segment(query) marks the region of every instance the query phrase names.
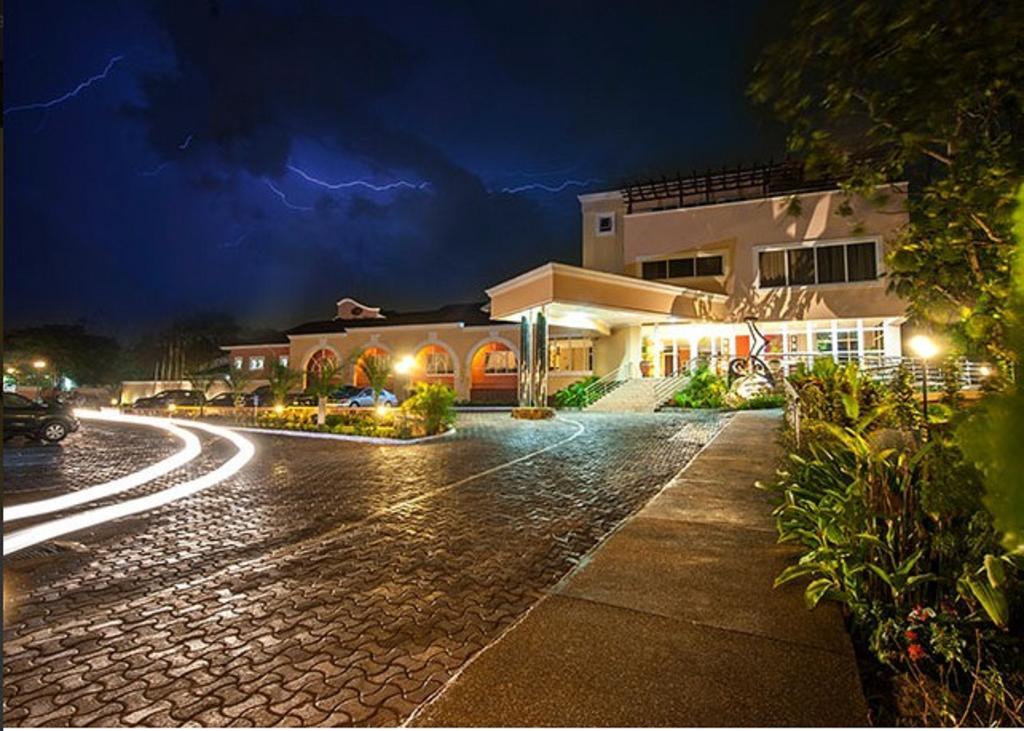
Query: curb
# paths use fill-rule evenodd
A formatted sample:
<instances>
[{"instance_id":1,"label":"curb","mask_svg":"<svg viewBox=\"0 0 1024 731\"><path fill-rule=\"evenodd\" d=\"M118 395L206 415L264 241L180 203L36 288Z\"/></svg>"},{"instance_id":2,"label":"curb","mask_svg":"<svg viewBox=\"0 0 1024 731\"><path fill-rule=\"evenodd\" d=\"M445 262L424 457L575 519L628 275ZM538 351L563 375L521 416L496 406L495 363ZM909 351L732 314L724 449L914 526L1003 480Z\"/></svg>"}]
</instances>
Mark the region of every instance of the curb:
<instances>
[{"instance_id":1,"label":"curb","mask_svg":"<svg viewBox=\"0 0 1024 731\"><path fill-rule=\"evenodd\" d=\"M280 436L323 439L389 446L400 446L416 444L437 440L455 434L457 429L453 428L443 433L412 439L401 439L361 436L308 431L271 429L248 427L229 427L237 431L248 432Z\"/></svg>"}]
</instances>

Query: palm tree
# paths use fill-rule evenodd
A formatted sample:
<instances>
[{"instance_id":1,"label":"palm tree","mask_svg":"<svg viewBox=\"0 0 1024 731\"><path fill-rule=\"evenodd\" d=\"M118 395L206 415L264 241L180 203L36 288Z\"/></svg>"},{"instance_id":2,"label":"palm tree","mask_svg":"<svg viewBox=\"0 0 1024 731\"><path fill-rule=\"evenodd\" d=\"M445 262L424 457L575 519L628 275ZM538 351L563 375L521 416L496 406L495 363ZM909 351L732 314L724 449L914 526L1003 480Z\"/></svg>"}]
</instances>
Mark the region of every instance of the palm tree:
<instances>
[{"instance_id":1,"label":"palm tree","mask_svg":"<svg viewBox=\"0 0 1024 731\"><path fill-rule=\"evenodd\" d=\"M268 362L272 363L268 369L267 376L274 406L284 405L289 392L302 383L302 374L283 364L278 360L272 360L272 354L267 354Z\"/></svg>"},{"instance_id":2,"label":"palm tree","mask_svg":"<svg viewBox=\"0 0 1024 731\"><path fill-rule=\"evenodd\" d=\"M307 392L317 397L318 412L317 417L317 424L321 426L325 424L327 400L337 387L336 379L341 370L341 366L334 358L320 362L319 367L310 372L307 385Z\"/></svg>"},{"instance_id":3,"label":"palm tree","mask_svg":"<svg viewBox=\"0 0 1024 731\"><path fill-rule=\"evenodd\" d=\"M216 374L199 372L190 374L187 377L193 389L201 391L203 399L200 402L200 417L204 416L204 410L206 398L206 394L212 384L218 377Z\"/></svg>"},{"instance_id":4,"label":"palm tree","mask_svg":"<svg viewBox=\"0 0 1024 731\"><path fill-rule=\"evenodd\" d=\"M374 394L374 404L379 401L380 394L385 388L393 370L390 356L384 355L364 355L356 358L356 367L362 372Z\"/></svg>"},{"instance_id":5,"label":"palm tree","mask_svg":"<svg viewBox=\"0 0 1024 731\"><path fill-rule=\"evenodd\" d=\"M252 379L251 373L243 368L235 367L233 364L225 378L233 395L235 408L238 409L243 405L246 388Z\"/></svg>"}]
</instances>

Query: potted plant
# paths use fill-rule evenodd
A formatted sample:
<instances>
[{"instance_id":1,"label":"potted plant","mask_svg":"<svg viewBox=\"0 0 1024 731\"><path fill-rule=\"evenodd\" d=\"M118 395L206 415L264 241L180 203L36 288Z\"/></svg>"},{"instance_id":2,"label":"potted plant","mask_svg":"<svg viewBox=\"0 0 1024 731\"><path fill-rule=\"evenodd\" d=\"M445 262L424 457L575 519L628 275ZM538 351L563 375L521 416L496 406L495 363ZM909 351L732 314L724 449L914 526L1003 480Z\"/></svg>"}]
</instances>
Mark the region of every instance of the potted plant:
<instances>
[{"instance_id":1,"label":"potted plant","mask_svg":"<svg viewBox=\"0 0 1024 731\"><path fill-rule=\"evenodd\" d=\"M639 364L639 369L643 378L650 377L649 376L653 368L653 363L651 359L651 352L652 340L648 337L644 337L642 340L641 351L641 360Z\"/></svg>"}]
</instances>

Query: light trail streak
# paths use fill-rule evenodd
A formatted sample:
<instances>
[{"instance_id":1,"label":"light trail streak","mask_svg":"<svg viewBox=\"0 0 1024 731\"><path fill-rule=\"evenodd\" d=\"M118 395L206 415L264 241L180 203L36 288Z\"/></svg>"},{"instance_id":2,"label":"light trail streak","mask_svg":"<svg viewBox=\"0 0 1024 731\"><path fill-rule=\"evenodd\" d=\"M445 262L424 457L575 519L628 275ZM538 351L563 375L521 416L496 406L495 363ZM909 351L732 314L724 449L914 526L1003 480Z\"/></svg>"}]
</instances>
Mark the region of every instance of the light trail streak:
<instances>
[{"instance_id":1,"label":"light trail streak","mask_svg":"<svg viewBox=\"0 0 1024 731\"><path fill-rule=\"evenodd\" d=\"M32 110L35 109L49 109L73 98L96 82L106 78L114 66L125 57L122 55L116 55L110 59L102 72L92 76L77 85L74 89L59 97L48 101L14 106L4 110L4 116L12 112Z\"/></svg>"},{"instance_id":2,"label":"light trail streak","mask_svg":"<svg viewBox=\"0 0 1024 731\"><path fill-rule=\"evenodd\" d=\"M199 456L202 450L199 440L194 434L169 423L164 419L80 410L75 411L77 417L87 420L98 420L140 425L162 429L181 440L185 446L180 451L165 459L124 477L53 498L3 508L3 523L67 509L126 491L162 476L186 464Z\"/></svg>"},{"instance_id":3,"label":"light trail streak","mask_svg":"<svg viewBox=\"0 0 1024 731\"><path fill-rule=\"evenodd\" d=\"M178 145L178 150L184 150L188 148L191 143L193 139L193 134L189 134L182 143Z\"/></svg>"},{"instance_id":4,"label":"light trail streak","mask_svg":"<svg viewBox=\"0 0 1024 731\"><path fill-rule=\"evenodd\" d=\"M219 483L241 470L254 456L255 448L252 442L231 430L203 423L168 420L174 424L202 430L232 442L239 450L234 456L218 468L197 478L179 484L153 494L99 508L92 509L63 518L46 522L4 535L2 555L6 556L33 545L127 516L155 509L192 495Z\"/></svg>"}]
</instances>

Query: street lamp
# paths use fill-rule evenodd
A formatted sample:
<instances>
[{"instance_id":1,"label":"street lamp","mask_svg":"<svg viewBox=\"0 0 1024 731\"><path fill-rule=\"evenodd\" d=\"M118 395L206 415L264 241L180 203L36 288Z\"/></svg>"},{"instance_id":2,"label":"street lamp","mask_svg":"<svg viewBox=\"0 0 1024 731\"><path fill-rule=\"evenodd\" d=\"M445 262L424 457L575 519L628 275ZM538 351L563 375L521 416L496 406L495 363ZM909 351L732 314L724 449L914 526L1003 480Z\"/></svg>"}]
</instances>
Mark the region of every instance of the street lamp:
<instances>
[{"instance_id":1,"label":"street lamp","mask_svg":"<svg viewBox=\"0 0 1024 731\"><path fill-rule=\"evenodd\" d=\"M35 369L40 370L45 369L48 363L44 360L39 359L33 362L32 364Z\"/></svg>"},{"instance_id":2,"label":"street lamp","mask_svg":"<svg viewBox=\"0 0 1024 731\"><path fill-rule=\"evenodd\" d=\"M406 375L410 373L415 369L416 361L414 357L410 355L406 355L397 362L394 367L395 372L400 375Z\"/></svg>"},{"instance_id":3,"label":"street lamp","mask_svg":"<svg viewBox=\"0 0 1024 731\"><path fill-rule=\"evenodd\" d=\"M929 360L939 353L939 348L938 344L926 335L916 335L908 342L911 349L922 361L922 377L923 409L925 432L927 435L928 423L928 366Z\"/></svg>"}]
</instances>

